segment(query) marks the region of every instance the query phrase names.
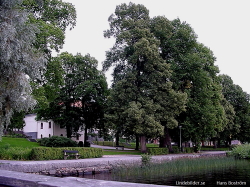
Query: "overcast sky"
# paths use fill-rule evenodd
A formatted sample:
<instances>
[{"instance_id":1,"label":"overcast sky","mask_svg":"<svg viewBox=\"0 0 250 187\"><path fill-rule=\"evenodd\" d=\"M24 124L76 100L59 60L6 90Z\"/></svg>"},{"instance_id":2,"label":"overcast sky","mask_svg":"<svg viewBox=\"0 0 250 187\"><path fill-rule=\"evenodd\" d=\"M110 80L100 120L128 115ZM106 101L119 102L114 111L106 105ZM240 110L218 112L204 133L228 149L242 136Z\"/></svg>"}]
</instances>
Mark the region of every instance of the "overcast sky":
<instances>
[{"instance_id":1,"label":"overcast sky","mask_svg":"<svg viewBox=\"0 0 250 187\"><path fill-rule=\"evenodd\" d=\"M105 58L105 51L109 50L114 44L114 39L105 39L103 36L103 31L109 29L108 17L115 11L116 5L132 2L138 4L142 4L150 11L150 17L160 16L164 16L170 20L177 18L190 24L198 36L198 41L211 49L217 59L216 64L219 68L221 74L227 74L233 79L234 83L240 85L245 92L250 93L250 73L249 69L250 65L249 57L250 33L250 21L249 0L132 0L93 0L89 1L85 0L62 0L71 3L75 6L77 13L77 26L72 30L67 32L64 47L60 52L67 51L75 55L78 52L84 55L88 53L99 61L100 67ZM108 81L110 81L110 76L107 72Z\"/></svg>"}]
</instances>

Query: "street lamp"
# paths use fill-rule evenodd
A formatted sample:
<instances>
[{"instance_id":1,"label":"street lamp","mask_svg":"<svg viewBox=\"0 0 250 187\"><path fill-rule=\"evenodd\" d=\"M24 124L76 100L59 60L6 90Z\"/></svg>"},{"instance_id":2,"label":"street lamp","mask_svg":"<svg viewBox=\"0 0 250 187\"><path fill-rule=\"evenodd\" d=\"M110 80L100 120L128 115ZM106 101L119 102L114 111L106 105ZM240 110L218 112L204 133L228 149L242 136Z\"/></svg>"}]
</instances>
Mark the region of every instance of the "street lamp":
<instances>
[{"instance_id":1,"label":"street lamp","mask_svg":"<svg viewBox=\"0 0 250 187\"><path fill-rule=\"evenodd\" d=\"M181 130L182 126L179 126L180 129L180 151L182 151L181 147L182 148L181 135Z\"/></svg>"}]
</instances>

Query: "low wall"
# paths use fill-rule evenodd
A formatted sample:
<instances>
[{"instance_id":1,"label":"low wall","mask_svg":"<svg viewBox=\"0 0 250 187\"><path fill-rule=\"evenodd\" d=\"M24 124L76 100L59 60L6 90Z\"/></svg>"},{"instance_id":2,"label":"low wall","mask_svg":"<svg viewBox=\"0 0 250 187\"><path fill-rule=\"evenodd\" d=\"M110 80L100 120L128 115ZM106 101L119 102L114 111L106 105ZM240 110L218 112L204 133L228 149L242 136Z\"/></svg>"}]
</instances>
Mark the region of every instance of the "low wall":
<instances>
[{"instance_id":1,"label":"low wall","mask_svg":"<svg viewBox=\"0 0 250 187\"><path fill-rule=\"evenodd\" d=\"M101 158L88 159L68 160L60 160L38 161L6 161L4 160L0 161L0 169L4 170L15 171L19 172L32 173L44 175L63 176L75 176L87 174L94 174L104 172L110 172L114 166L125 165L137 165L141 164L141 156L137 155L133 156L120 156L108 156ZM213 153L205 154L206 153L198 154L182 154L170 155L152 156L152 162L159 163L173 160L177 159L190 158L207 157L222 156L226 156L226 152L217 152Z\"/></svg>"},{"instance_id":2,"label":"low wall","mask_svg":"<svg viewBox=\"0 0 250 187\"><path fill-rule=\"evenodd\" d=\"M103 172L110 172L114 166L125 165L130 165L141 164L141 156L136 155L134 156L117 156L106 156L102 158L89 159L69 160L60 160L38 161L16 161L0 160L0 184L22 187L23 186L29 187L30 186L34 187L34 182L36 187L54 186L52 185L45 185L47 179L51 182L56 181L63 178L56 178L51 176L74 176L90 174L95 174ZM159 163L173 160L178 159L188 158L211 157L226 156L226 152L216 152L207 154L203 153L201 154L183 154L155 156L152 157L152 162ZM121 183L112 181L105 181L104 183L111 182L106 186L121 186ZM58 186L63 187L73 186L72 180L68 185L58 182ZM91 179L85 179L70 177L65 177L68 178L63 180L66 180L72 178L73 181L77 180L86 181ZM93 182L85 186L95 186ZM54 185L57 186L56 182L54 182ZM96 186L101 186L98 184L96 183ZM19 184L20 181L23 185ZM5 183L1 182L5 180ZM154 184L149 186L155 186ZM42 183L40 183L42 179ZM33 175L38 174L40 175Z\"/></svg>"}]
</instances>

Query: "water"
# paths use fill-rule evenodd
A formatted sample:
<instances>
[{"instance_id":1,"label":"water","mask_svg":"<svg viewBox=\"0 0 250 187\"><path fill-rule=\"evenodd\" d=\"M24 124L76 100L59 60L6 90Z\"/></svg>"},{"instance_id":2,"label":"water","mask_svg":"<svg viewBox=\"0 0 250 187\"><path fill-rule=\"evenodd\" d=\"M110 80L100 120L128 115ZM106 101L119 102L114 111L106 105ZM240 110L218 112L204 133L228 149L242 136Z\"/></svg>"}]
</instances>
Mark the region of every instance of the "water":
<instances>
[{"instance_id":1,"label":"water","mask_svg":"<svg viewBox=\"0 0 250 187\"><path fill-rule=\"evenodd\" d=\"M184 186L191 186L195 185L204 186L249 186L250 182L250 162L243 161L239 161L236 166L229 166L225 168L205 171L197 172L190 174L184 174L178 173L178 176L173 176L165 175L157 176L155 173L154 176L148 177L138 176L134 177L128 176L117 176L114 172L113 174L105 173L93 175L87 175L83 176L84 178L115 181L131 182L136 183L155 184L159 185Z\"/></svg>"}]
</instances>

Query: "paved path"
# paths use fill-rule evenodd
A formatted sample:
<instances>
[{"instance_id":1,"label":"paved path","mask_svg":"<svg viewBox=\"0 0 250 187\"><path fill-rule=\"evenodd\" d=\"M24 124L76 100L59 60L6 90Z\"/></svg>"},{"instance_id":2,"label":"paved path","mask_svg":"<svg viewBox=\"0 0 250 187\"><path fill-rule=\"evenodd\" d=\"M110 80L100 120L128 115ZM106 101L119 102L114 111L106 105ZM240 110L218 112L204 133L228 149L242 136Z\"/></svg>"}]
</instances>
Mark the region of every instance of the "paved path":
<instances>
[{"instance_id":1,"label":"paved path","mask_svg":"<svg viewBox=\"0 0 250 187\"><path fill-rule=\"evenodd\" d=\"M119 186L128 187L155 187L158 185L143 184L127 183L123 182L109 181L97 180L81 178L74 177L58 178L48 176L29 174L26 172L37 172L45 170L50 171L56 170L58 168L63 168L94 167L102 165L113 165L126 164L130 163L133 164L137 164L141 162L141 155L105 155L101 158L82 159L74 160L57 160L35 161L22 161L0 160L0 183L7 185L13 186L24 187L32 187L36 186L43 187L70 187L74 186L89 187L96 187L100 186L109 187L121 187ZM185 157L194 158L203 156L220 155L225 155L225 151L210 151L208 152L204 152L197 154L174 154L155 156L152 157L152 161L159 162L166 160L171 160ZM92 145L92 147L97 147L107 149L114 149L114 147L107 147Z\"/></svg>"},{"instance_id":2,"label":"paved path","mask_svg":"<svg viewBox=\"0 0 250 187\"><path fill-rule=\"evenodd\" d=\"M116 147L107 146L103 146L92 144L91 143L91 147L97 148L108 149L116 149ZM124 150L133 150L135 149L124 148Z\"/></svg>"}]
</instances>

